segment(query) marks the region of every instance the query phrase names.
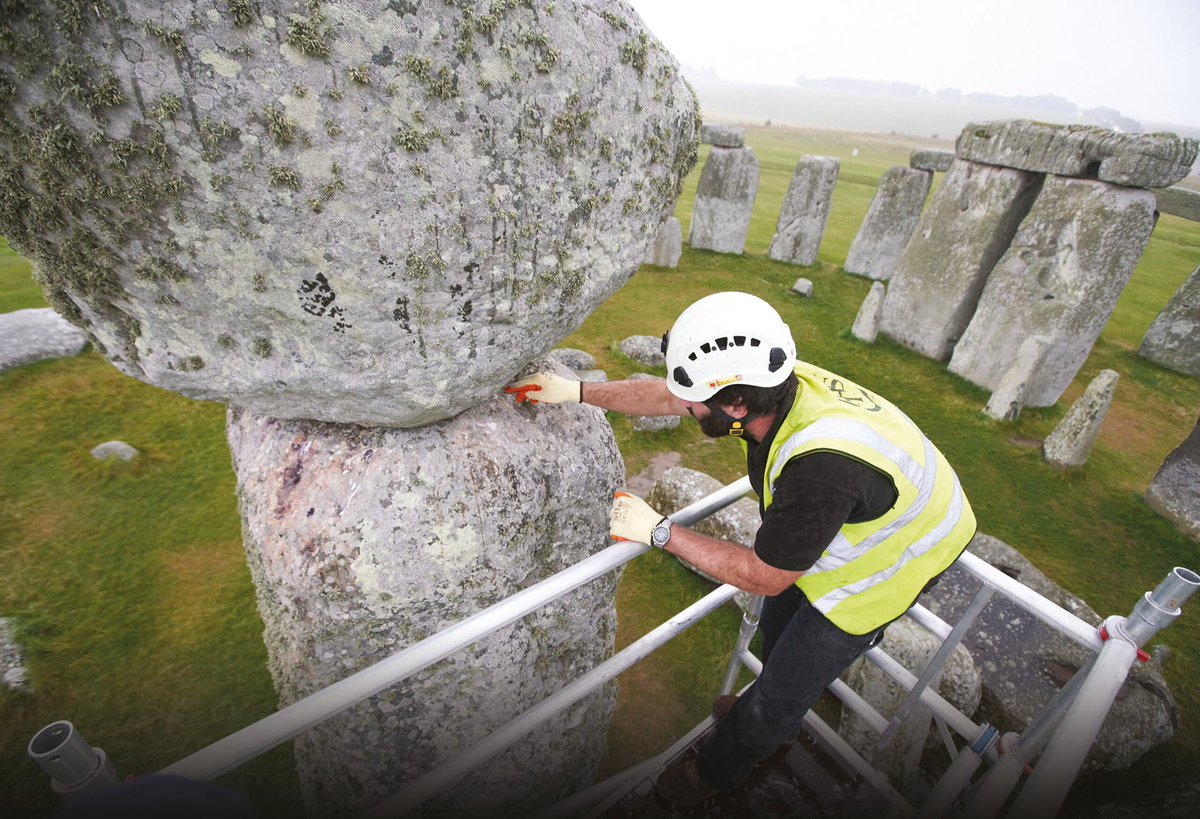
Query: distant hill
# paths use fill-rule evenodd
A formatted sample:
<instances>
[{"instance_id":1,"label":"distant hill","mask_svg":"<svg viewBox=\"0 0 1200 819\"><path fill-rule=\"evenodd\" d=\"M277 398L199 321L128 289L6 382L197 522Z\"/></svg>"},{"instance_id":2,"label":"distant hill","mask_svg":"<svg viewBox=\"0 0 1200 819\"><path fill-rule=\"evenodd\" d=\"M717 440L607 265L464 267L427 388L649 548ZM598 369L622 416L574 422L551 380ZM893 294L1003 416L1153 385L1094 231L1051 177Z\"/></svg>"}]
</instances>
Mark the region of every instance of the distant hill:
<instances>
[{"instance_id":1,"label":"distant hill","mask_svg":"<svg viewBox=\"0 0 1200 819\"><path fill-rule=\"evenodd\" d=\"M774 124L875 133L893 133L929 139L953 140L969 122L1022 118L1066 124L1095 125L1131 133L1164 130L1200 138L1200 130L1157 123L1142 123L1107 107L1081 109L1072 101L1054 95L1006 96L977 92L965 92L951 88L931 92L915 84L831 78L815 79L799 78L795 85L763 85L731 82L720 79L711 69L694 69L684 66L684 74L697 91L705 117L759 124L769 120Z\"/></svg>"}]
</instances>

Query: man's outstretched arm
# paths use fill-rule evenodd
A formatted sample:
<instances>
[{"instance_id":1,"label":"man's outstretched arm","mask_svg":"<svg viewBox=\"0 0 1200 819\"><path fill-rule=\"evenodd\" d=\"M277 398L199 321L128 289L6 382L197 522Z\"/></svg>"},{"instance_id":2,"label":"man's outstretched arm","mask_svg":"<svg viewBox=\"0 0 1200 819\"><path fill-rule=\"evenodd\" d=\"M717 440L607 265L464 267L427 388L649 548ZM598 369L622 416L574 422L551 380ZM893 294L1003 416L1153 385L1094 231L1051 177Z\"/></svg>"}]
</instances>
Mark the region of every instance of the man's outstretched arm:
<instances>
[{"instance_id":1,"label":"man's outstretched arm","mask_svg":"<svg viewBox=\"0 0 1200 819\"><path fill-rule=\"evenodd\" d=\"M572 403L581 402L630 415L652 416L665 415L687 415L679 403L669 392L665 380L632 380L609 382L585 383L546 372L540 372L507 386L504 391L514 395L516 402L545 403Z\"/></svg>"}]
</instances>

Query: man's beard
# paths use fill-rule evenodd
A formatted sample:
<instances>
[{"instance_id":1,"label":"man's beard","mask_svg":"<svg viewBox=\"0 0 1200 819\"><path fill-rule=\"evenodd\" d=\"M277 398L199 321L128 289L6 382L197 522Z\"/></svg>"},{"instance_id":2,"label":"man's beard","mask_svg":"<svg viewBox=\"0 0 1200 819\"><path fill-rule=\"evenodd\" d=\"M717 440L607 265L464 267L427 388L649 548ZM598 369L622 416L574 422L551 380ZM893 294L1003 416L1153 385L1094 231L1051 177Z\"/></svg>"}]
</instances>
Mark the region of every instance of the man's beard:
<instances>
[{"instance_id":1,"label":"man's beard","mask_svg":"<svg viewBox=\"0 0 1200 819\"><path fill-rule=\"evenodd\" d=\"M727 437L729 433L730 427L728 422L710 413L702 417L697 417L696 419L702 432L707 436L713 438L720 438Z\"/></svg>"}]
</instances>

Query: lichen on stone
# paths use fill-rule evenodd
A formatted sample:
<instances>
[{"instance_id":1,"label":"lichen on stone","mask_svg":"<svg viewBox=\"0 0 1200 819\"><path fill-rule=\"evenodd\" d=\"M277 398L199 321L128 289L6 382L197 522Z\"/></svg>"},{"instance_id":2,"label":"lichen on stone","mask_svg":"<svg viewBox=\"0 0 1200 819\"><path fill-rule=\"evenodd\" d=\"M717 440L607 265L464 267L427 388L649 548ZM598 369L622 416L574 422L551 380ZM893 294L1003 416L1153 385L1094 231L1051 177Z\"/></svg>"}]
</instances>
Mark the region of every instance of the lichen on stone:
<instances>
[{"instance_id":1,"label":"lichen on stone","mask_svg":"<svg viewBox=\"0 0 1200 819\"><path fill-rule=\"evenodd\" d=\"M280 106L268 105L262 109L262 116L271 137L277 146L284 147L292 143L295 138L296 121L288 117Z\"/></svg>"},{"instance_id":2,"label":"lichen on stone","mask_svg":"<svg viewBox=\"0 0 1200 819\"><path fill-rule=\"evenodd\" d=\"M271 185L277 187L284 187L296 190L300 190L301 182L299 174L295 169L285 166L269 166L267 170L268 178Z\"/></svg>"},{"instance_id":3,"label":"lichen on stone","mask_svg":"<svg viewBox=\"0 0 1200 819\"><path fill-rule=\"evenodd\" d=\"M333 34L333 29L322 12L314 8L308 17L293 15L289 21L286 42L307 56L324 59L329 57L331 53L330 41Z\"/></svg>"}]
</instances>

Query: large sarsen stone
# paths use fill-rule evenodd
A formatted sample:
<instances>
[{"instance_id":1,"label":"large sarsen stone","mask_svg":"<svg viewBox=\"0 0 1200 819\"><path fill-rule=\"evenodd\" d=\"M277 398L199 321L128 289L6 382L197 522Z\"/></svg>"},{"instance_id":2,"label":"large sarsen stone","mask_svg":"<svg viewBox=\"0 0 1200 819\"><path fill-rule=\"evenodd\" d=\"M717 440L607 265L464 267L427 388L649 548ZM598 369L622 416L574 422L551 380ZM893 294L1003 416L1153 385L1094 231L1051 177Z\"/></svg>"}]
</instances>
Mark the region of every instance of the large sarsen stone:
<instances>
[{"instance_id":1,"label":"large sarsen stone","mask_svg":"<svg viewBox=\"0 0 1200 819\"><path fill-rule=\"evenodd\" d=\"M1188 375L1200 377L1200 267L1197 267L1154 320L1143 339L1138 351L1139 355L1169 369Z\"/></svg>"},{"instance_id":2,"label":"large sarsen stone","mask_svg":"<svg viewBox=\"0 0 1200 819\"><path fill-rule=\"evenodd\" d=\"M505 396L446 421L415 430L383 429L269 418L233 409L228 424L249 563L265 628L270 670L282 704L292 703L609 546L606 521L613 491L622 481L624 467L602 412L589 406L516 406ZM297 738L297 762L310 816L357 814L472 744L611 655L615 631L615 572L567 595ZM516 815L588 785L603 752L615 690L599 690L478 769L430 808L430 815Z\"/></svg>"},{"instance_id":3,"label":"large sarsen stone","mask_svg":"<svg viewBox=\"0 0 1200 819\"><path fill-rule=\"evenodd\" d=\"M675 63L624 2L381 2L298 3L293 0L57 3L9 3L0 19L0 233L28 258L55 309L85 329L113 363L131 376L197 398L223 401L265 415L413 427L443 419L485 400L530 359L554 346L635 272L658 225L671 213L683 178L695 162L699 126L697 102Z\"/></svg>"},{"instance_id":4,"label":"large sarsen stone","mask_svg":"<svg viewBox=\"0 0 1200 819\"><path fill-rule=\"evenodd\" d=\"M753 148L731 148L713 147L705 163L698 183L688 237L690 247L732 254L743 254L759 178L759 164Z\"/></svg>"}]
</instances>

